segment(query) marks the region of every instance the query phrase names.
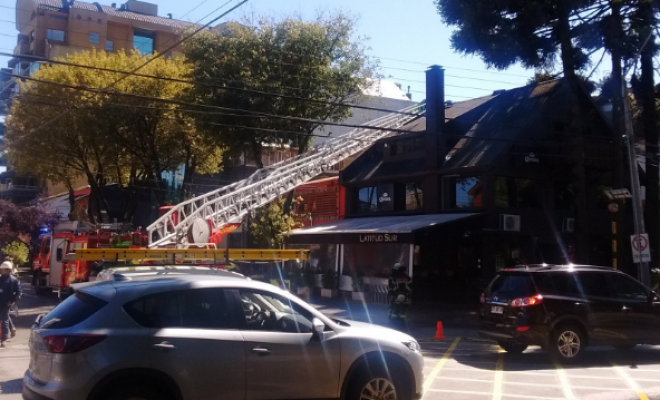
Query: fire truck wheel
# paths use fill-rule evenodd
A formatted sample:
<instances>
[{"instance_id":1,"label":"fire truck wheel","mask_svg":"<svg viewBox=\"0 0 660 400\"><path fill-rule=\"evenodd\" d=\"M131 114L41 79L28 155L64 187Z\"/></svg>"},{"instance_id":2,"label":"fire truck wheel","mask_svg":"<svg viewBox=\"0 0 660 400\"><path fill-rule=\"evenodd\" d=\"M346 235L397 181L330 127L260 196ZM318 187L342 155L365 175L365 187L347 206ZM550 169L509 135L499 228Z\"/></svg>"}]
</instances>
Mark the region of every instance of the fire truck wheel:
<instances>
[{"instance_id":1,"label":"fire truck wheel","mask_svg":"<svg viewBox=\"0 0 660 400\"><path fill-rule=\"evenodd\" d=\"M44 290L43 283L43 278L41 270L37 270L34 275L33 282L33 283L35 294L40 295L44 294L45 288Z\"/></svg>"}]
</instances>

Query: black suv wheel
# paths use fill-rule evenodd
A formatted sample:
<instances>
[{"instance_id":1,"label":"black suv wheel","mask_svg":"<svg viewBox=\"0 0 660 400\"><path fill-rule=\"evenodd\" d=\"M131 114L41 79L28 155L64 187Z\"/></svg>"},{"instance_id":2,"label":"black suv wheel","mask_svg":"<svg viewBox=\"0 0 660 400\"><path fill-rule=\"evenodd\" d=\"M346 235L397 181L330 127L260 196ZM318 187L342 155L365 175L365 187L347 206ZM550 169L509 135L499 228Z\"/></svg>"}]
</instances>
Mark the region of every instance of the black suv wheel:
<instances>
[{"instance_id":1,"label":"black suv wheel","mask_svg":"<svg viewBox=\"0 0 660 400\"><path fill-rule=\"evenodd\" d=\"M572 324L567 324L559 326L555 329L551 337L548 349L554 357L560 361L567 362L572 362L577 360L582 357L586 346L586 339L580 328Z\"/></svg>"}]
</instances>

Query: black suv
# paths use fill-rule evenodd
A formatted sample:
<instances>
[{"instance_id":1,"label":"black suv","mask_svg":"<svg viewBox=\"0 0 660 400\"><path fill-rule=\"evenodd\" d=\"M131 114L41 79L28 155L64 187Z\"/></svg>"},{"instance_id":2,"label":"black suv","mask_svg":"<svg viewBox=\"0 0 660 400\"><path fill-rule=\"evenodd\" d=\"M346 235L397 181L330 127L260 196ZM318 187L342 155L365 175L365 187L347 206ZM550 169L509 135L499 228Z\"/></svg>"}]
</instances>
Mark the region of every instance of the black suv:
<instances>
[{"instance_id":1,"label":"black suv","mask_svg":"<svg viewBox=\"0 0 660 400\"><path fill-rule=\"evenodd\" d=\"M633 278L621 272L610 268L579 265L544 265L519 266L502 270L489 285L481 298L480 320L482 328L480 335L485 338L496 340L505 351L518 354L531 345L539 345L550 352L561 360L570 361L577 359L582 355L587 344L598 344L611 345L618 349L629 350L639 344L660 344L660 299L658 295Z\"/></svg>"}]
</instances>

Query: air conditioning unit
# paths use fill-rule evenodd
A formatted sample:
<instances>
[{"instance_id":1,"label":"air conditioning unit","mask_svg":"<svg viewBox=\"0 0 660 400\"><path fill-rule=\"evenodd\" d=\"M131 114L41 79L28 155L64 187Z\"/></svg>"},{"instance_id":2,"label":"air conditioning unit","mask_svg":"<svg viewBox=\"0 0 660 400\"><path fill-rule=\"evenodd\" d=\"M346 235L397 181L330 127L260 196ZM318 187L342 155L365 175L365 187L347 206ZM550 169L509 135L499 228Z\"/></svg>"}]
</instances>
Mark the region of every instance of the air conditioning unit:
<instances>
[{"instance_id":1,"label":"air conditioning unit","mask_svg":"<svg viewBox=\"0 0 660 400\"><path fill-rule=\"evenodd\" d=\"M573 233L574 231L575 226L575 222L574 218L565 218L563 219L562 228L562 232L565 233Z\"/></svg>"},{"instance_id":2,"label":"air conditioning unit","mask_svg":"<svg viewBox=\"0 0 660 400\"><path fill-rule=\"evenodd\" d=\"M500 230L505 231L521 231L521 217L518 215L514 215L500 214Z\"/></svg>"}]
</instances>

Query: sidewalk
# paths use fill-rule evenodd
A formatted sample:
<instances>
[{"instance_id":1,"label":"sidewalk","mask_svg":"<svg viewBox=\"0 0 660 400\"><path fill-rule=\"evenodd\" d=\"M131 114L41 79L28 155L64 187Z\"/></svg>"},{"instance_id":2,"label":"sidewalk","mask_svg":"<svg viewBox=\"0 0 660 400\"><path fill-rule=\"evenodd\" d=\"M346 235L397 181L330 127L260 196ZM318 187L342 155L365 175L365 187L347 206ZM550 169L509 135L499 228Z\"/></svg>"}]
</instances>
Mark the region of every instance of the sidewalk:
<instances>
[{"instance_id":1,"label":"sidewalk","mask_svg":"<svg viewBox=\"0 0 660 400\"><path fill-rule=\"evenodd\" d=\"M452 304L440 300L435 302L413 302L408 311L408 316L406 322L395 322L388 319L388 306L383 304L370 304L339 298L330 299L312 295L309 303L325 314L333 318L349 319L363 322L367 322L391 328L408 333L419 341L432 340L436 332L436 325L439 320L443 325L445 338L453 338L458 336L470 338L478 338L478 313L476 307L457 304Z\"/></svg>"}]
</instances>

